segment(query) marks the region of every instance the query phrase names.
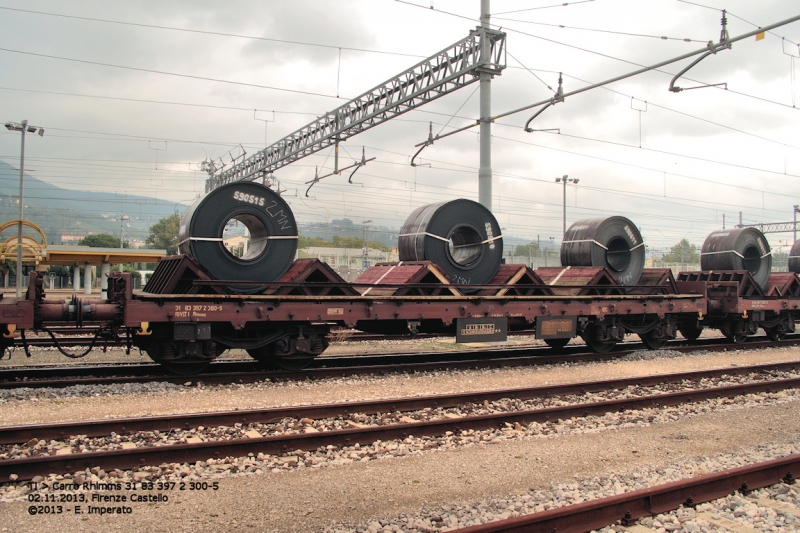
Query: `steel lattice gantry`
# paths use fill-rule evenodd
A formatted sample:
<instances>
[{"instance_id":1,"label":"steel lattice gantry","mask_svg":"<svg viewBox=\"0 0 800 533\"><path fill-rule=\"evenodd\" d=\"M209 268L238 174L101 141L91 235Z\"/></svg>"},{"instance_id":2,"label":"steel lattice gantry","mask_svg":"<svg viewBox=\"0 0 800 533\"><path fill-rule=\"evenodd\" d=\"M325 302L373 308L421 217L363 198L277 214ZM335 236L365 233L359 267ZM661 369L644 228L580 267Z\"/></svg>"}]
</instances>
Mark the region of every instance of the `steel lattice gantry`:
<instances>
[{"instance_id":1,"label":"steel lattice gantry","mask_svg":"<svg viewBox=\"0 0 800 533\"><path fill-rule=\"evenodd\" d=\"M797 222L783 222L779 223L764 223L760 224L738 225L735 227L750 227L755 228L764 233L774 233L791 232L800 229Z\"/></svg>"},{"instance_id":2,"label":"steel lattice gantry","mask_svg":"<svg viewBox=\"0 0 800 533\"><path fill-rule=\"evenodd\" d=\"M242 161L227 169L208 168L210 176L206 183L206 192L231 182L256 179L302 158L328 147L476 81L481 72L498 75L505 67L505 33L488 28L478 27L467 37L370 90ZM485 55L481 53L484 39L487 43Z\"/></svg>"}]
</instances>

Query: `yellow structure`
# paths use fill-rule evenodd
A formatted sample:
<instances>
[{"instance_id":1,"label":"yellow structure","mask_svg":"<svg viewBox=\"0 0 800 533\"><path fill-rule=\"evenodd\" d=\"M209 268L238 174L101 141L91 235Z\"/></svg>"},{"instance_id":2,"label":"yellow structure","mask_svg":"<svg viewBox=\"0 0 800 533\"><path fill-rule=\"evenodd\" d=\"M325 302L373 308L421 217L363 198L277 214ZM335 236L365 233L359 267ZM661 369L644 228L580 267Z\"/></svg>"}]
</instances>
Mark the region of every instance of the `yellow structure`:
<instances>
[{"instance_id":1,"label":"yellow structure","mask_svg":"<svg viewBox=\"0 0 800 533\"><path fill-rule=\"evenodd\" d=\"M36 224L23 220L22 224L36 231L41 237L41 241L27 235L23 235L22 242L23 253L22 258L23 263L34 264L39 269L54 265L73 266L73 289L80 289L80 267L84 267L84 294L91 294L92 266L101 266L100 274L102 291L107 288L107 275L112 264L155 263L166 255L166 250L110 248L102 248L83 246L48 245L45 234ZM18 237L15 235L0 243L0 262L17 259ZM18 226L19 220L10 220L0 225L0 233L9 228Z\"/></svg>"},{"instance_id":2,"label":"yellow structure","mask_svg":"<svg viewBox=\"0 0 800 533\"><path fill-rule=\"evenodd\" d=\"M33 237L26 235L22 235L22 259L23 263L33 263L38 265L41 262L47 243L46 237L42 230L35 224L31 222L23 220L21 225L34 229L41 237L41 241L38 241ZM19 236L15 235L4 240L0 245L0 262L17 259L18 237ZM18 227L20 220L10 220L0 225L0 234L5 230L11 227Z\"/></svg>"},{"instance_id":3,"label":"yellow structure","mask_svg":"<svg viewBox=\"0 0 800 533\"><path fill-rule=\"evenodd\" d=\"M68 266L77 264L84 265L99 266L104 263L113 264L148 263L156 263L166 255L166 250L113 248L103 248L83 246L55 245L47 245L42 262L47 265L63 265Z\"/></svg>"}]
</instances>

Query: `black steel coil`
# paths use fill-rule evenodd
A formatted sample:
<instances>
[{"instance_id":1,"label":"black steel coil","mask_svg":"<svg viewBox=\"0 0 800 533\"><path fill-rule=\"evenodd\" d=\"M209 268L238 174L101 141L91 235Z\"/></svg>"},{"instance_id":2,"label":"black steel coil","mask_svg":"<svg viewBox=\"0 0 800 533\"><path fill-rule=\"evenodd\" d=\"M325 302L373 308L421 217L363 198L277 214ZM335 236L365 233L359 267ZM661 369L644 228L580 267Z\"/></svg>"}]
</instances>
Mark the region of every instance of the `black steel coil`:
<instances>
[{"instance_id":1,"label":"black steel coil","mask_svg":"<svg viewBox=\"0 0 800 533\"><path fill-rule=\"evenodd\" d=\"M608 268L622 285L635 285L641 276L644 265L645 251L642 237L635 225L627 218L619 216L580 220L571 225L567 231L561 246L561 262L563 266L591 266Z\"/></svg>"},{"instance_id":2,"label":"black steel coil","mask_svg":"<svg viewBox=\"0 0 800 533\"><path fill-rule=\"evenodd\" d=\"M197 199L183 215L179 232L179 246L182 253L194 258L216 279L230 281L275 281L286 272L293 261L297 247L298 229L292 212L288 205L277 193L265 186L251 182L239 182L222 186ZM223 233L227 224L235 220L243 224L250 232L249 247L242 257L236 257L227 250L223 242ZM229 286L234 292L249 293L260 291L260 286Z\"/></svg>"},{"instance_id":3,"label":"black steel coil","mask_svg":"<svg viewBox=\"0 0 800 533\"><path fill-rule=\"evenodd\" d=\"M715 270L748 270L761 288L765 288L770 274L772 262L769 244L762 232L754 228L734 228L726 230L716 231L707 236L701 250L701 267L702 271Z\"/></svg>"},{"instance_id":4,"label":"black steel coil","mask_svg":"<svg viewBox=\"0 0 800 533\"><path fill-rule=\"evenodd\" d=\"M500 227L492 213L485 207L478 203L467 199L458 199L452 201L422 206L414 211L408 218L402 227L398 240L399 260L404 261L430 261L439 266L455 284L485 284L491 280L498 271L502 258L503 245Z\"/></svg>"},{"instance_id":5,"label":"black steel coil","mask_svg":"<svg viewBox=\"0 0 800 533\"><path fill-rule=\"evenodd\" d=\"M800 273L800 240L797 240L793 245L789 254L788 263L788 268L789 272Z\"/></svg>"}]
</instances>

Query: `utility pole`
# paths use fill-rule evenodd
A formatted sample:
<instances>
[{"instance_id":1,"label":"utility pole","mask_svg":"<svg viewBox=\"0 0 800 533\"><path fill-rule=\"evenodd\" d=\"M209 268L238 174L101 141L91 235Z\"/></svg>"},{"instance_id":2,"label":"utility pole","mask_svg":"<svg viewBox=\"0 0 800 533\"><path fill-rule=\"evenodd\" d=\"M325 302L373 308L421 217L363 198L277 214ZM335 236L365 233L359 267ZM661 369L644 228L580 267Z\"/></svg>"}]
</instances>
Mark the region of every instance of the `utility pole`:
<instances>
[{"instance_id":1,"label":"utility pole","mask_svg":"<svg viewBox=\"0 0 800 533\"><path fill-rule=\"evenodd\" d=\"M479 80L480 98L480 128L479 132L480 146L479 189L479 203L492 211L492 179L491 156L491 83L492 73L481 71ZM490 0L481 0L481 26L487 30L490 26ZM483 38L481 44L481 55L484 59L490 56L489 38Z\"/></svg>"},{"instance_id":2,"label":"utility pole","mask_svg":"<svg viewBox=\"0 0 800 533\"><path fill-rule=\"evenodd\" d=\"M120 243L119 247L121 251L123 248L123 230L125 221L130 220L130 217L127 215L122 215L120 218L120 235L119 239ZM120 261L119 268L119 272L123 272L123 265Z\"/></svg>"},{"instance_id":3,"label":"utility pole","mask_svg":"<svg viewBox=\"0 0 800 533\"><path fill-rule=\"evenodd\" d=\"M576 184L579 182L579 178L568 178L568 175L564 175L563 177L559 177L555 178L555 182L558 183L560 182L563 183L563 220L562 241L566 233L566 188L568 181Z\"/></svg>"},{"instance_id":4,"label":"utility pole","mask_svg":"<svg viewBox=\"0 0 800 533\"><path fill-rule=\"evenodd\" d=\"M798 205L794 205L793 208L793 215L794 219L793 220L794 224L793 235L793 243L797 241L797 232L796 228L797 224L797 214L799 210L800 212L800 206Z\"/></svg>"},{"instance_id":5,"label":"utility pole","mask_svg":"<svg viewBox=\"0 0 800 533\"><path fill-rule=\"evenodd\" d=\"M29 126L27 120L24 120L20 123L15 123L9 122L5 123L5 127L10 131L20 131L22 135L21 140L20 171L19 187L18 228L17 253L16 278L16 297L21 299L22 293L22 252L23 248L22 237L24 195L23 197L25 141L26 132L33 133L37 133L42 137L44 133L44 129L36 126Z\"/></svg>"},{"instance_id":6,"label":"utility pole","mask_svg":"<svg viewBox=\"0 0 800 533\"><path fill-rule=\"evenodd\" d=\"M362 272L367 269L368 253L367 228L367 225L373 221L371 220L364 220L362 223L363 240L364 246L363 252L362 267Z\"/></svg>"}]
</instances>

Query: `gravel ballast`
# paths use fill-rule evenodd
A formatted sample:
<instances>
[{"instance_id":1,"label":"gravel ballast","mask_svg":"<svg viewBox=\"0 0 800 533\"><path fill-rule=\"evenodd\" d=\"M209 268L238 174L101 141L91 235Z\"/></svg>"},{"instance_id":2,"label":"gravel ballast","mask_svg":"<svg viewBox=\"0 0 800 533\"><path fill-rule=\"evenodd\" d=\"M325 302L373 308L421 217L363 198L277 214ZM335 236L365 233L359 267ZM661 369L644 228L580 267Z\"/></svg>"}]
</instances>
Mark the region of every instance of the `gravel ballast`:
<instances>
[{"instance_id":1,"label":"gravel ballast","mask_svg":"<svg viewBox=\"0 0 800 533\"><path fill-rule=\"evenodd\" d=\"M800 402L795 391L752 396L739 402L703 402L671 411L624 413L526 428L506 428L480 435L453 435L435 442L409 437L406 442L365 444L358 449L328 450L286 456L207 461L203 465L169 465L157 474L146 469L121 474L125 479L185 479L219 483L219 490L161 491L170 501L130 504L133 514L122 516L28 515L28 501L0 503L6 531L36 531L68 528L75 531L373 531L440 531L547 505L547 492L560 502L603 496L610 490L628 490L800 451ZM232 408L214 401L227 398L231 402L286 404L315 403L321 393L331 401L579 381L682 370L797 359L799 350L770 350L766 351L660 358L657 362L636 360L590 365L348 379L298 384L266 384L262 387L228 386L106 396L38 397L35 402L6 398L1 405L4 424L26 411L29 416L57 420L80 418L73 413L94 411L89 417L137 415L149 399L149 412L174 412ZM0 497L25 500L24 487L5 488ZM691 531L703 531L706 514L689 525ZM763 522L778 531L789 531L784 512L783 523ZM82 481L107 480L113 473L91 474ZM745 501L746 512L753 513L752 502ZM126 413L122 400L133 400ZM660 524L675 525L666 516Z\"/></svg>"}]
</instances>

